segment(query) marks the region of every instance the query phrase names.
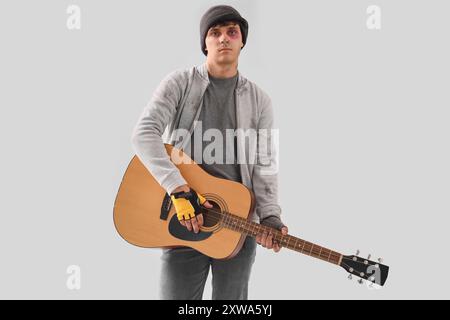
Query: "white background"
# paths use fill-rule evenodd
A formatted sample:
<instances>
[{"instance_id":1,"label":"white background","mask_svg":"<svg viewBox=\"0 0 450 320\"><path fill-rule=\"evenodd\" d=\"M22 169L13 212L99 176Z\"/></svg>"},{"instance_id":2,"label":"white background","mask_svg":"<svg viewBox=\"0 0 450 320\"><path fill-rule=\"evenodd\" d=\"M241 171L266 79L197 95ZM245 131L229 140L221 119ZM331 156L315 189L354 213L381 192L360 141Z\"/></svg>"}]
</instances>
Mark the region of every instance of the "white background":
<instances>
[{"instance_id":1,"label":"white background","mask_svg":"<svg viewBox=\"0 0 450 320\"><path fill-rule=\"evenodd\" d=\"M448 298L449 279L445 276L450 259L447 253L449 214L449 55L448 32L450 28L448 1L349 1L142 1L27 1L1 1L0 10L0 131L1 147L0 298L117 299L158 299L160 250L135 248L122 240L115 230L112 217L114 199L124 171L133 154L130 139L133 127L156 86L171 71L203 63L205 58L200 50L199 23L202 14L212 5L225 3L233 5L249 22L249 36L240 58L239 70L266 91L272 98L277 126L280 130L280 199L284 220L292 234L346 254L353 254L359 248L362 255L382 256L391 269L386 286L380 290L371 290L347 279L343 269L286 249L277 254L259 247L249 289L249 299L343 299ZM71 3L81 7L81 30L68 30L66 9ZM366 8L373 3L381 8L381 30L368 30ZM71 265L81 266L81 290L68 290L66 268ZM211 289L208 281L204 297L210 299Z\"/></svg>"}]
</instances>

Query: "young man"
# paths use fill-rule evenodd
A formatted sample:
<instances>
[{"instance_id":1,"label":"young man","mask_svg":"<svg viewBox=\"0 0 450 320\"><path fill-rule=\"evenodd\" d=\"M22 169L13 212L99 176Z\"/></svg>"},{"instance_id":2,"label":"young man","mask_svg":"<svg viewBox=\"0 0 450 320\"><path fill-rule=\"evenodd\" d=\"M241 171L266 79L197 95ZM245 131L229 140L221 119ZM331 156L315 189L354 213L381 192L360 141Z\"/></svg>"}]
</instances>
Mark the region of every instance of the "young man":
<instances>
[{"instance_id":1,"label":"young man","mask_svg":"<svg viewBox=\"0 0 450 320\"><path fill-rule=\"evenodd\" d=\"M177 168L169 159L163 143L170 143L184 150L206 171L215 176L239 182L252 189L255 195L256 207L251 220L279 229L286 235L289 229L280 220L281 209L278 204L276 171L267 173L267 166L272 166L276 161L275 152L268 152L265 156L266 163L242 163L242 155L249 156L248 145L233 137L233 141L225 143L224 155L228 160L211 162L202 151L209 145L205 138L198 141L193 135L215 132L225 138L227 130L252 129L258 132L265 130L270 131L273 125L272 105L269 97L258 87L238 72L238 60L241 50L245 46L248 32L248 23L233 7L221 5L212 7L203 15L200 25L201 48L207 59L203 65L169 74L160 84L138 122L134 131L132 141L136 154L145 166L171 197L181 224L196 234L203 223L203 215L198 211L199 203L210 208L211 204L189 187ZM226 260L213 259L191 248L163 249L162 260L160 298L165 299L201 299L210 266L212 270L212 299L248 299L248 284L252 266L255 259L256 243L278 252L281 247L272 241L272 235L262 234L255 239L248 237L239 253L233 258ZM263 144L263 135L256 135L258 146ZM178 136L180 132L187 132L181 141ZM233 157L230 162L230 153Z\"/></svg>"}]
</instances>

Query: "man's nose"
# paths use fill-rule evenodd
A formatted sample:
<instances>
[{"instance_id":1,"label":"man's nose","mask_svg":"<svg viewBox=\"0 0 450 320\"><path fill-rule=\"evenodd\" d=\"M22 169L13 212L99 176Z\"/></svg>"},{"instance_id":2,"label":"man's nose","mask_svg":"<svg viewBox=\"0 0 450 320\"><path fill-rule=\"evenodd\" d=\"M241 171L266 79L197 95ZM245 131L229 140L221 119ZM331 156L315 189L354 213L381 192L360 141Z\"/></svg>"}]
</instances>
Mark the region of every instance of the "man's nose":
<instances>
[{"instance_id":1,"label":"man's nose","mask_svg":"<svg viewBox=\"0 0 450 320\"><path fill-rule=\"evenodd\" d=\"M219 39L220 43L228 43L229 41L229 39L227 35L225 34L223 34Z\"/></svg>"}]
</instances>

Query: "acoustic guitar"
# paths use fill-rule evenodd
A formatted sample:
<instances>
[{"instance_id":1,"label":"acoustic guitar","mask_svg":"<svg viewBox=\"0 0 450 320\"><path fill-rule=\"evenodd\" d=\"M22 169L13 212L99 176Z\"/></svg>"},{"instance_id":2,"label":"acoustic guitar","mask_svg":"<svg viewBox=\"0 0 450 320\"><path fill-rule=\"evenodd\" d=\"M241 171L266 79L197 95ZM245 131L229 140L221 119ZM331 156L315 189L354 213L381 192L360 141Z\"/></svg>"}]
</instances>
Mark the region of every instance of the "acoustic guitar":
<instances>
[{"instance_id":1,"label":"acoustic guitar","mask_svg":"<svg viewBox=\"0 0 450 320\"><path fill-rule=\"evenodd\" d=\"M350 274L349 279L354 275L360 278L358 282L363 283L363 279L376 284L383 286L388 276L389 267L378 262L362 258L357 255L345 255L291 235L282 235L281 231L250 221L250 214L254 211L255 200L252 191L241 183L215 177L206 172L187 155L182 151L166 143L165 147L171 161L175 164L190 187L202 195L212 204L213 208L203 208L204 224L198 233L191 232L179 222L169 196L141 162L137 156L133 157L124 175L117 194L114 205L114 224L121 237L131 244L141 247L150 248L161 248L190 247L210 257L218 259L228 259L233 257L238 253L242 246L246 236L256 237L260 233L272 231L273 239L281 246L310 256L344 268Z\"/></svg>"}]
</instances>

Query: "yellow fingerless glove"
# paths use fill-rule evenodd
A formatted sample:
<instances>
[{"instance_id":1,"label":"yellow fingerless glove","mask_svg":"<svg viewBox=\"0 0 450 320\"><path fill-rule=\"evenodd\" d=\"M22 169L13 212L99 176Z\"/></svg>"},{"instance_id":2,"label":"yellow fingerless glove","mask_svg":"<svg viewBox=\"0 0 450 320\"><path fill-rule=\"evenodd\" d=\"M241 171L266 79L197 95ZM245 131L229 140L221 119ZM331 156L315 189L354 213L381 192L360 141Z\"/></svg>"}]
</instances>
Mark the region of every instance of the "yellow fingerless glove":
<instances>
[{"instance_id":1,"label":"yellow fingerless glove","mask_svg":"<svg viewBox=\"0 0 450 320\"><path fill-rule=\"evenodd\" d=\"M187 220L193 218L197 214L201 213L201 205L205 203L206 199L202 195L198 194L192 189L188 192L180 192L172 194L171 197L172 202L175 208L176 213L179 220Z\"/></svg>"}]
</instances>

